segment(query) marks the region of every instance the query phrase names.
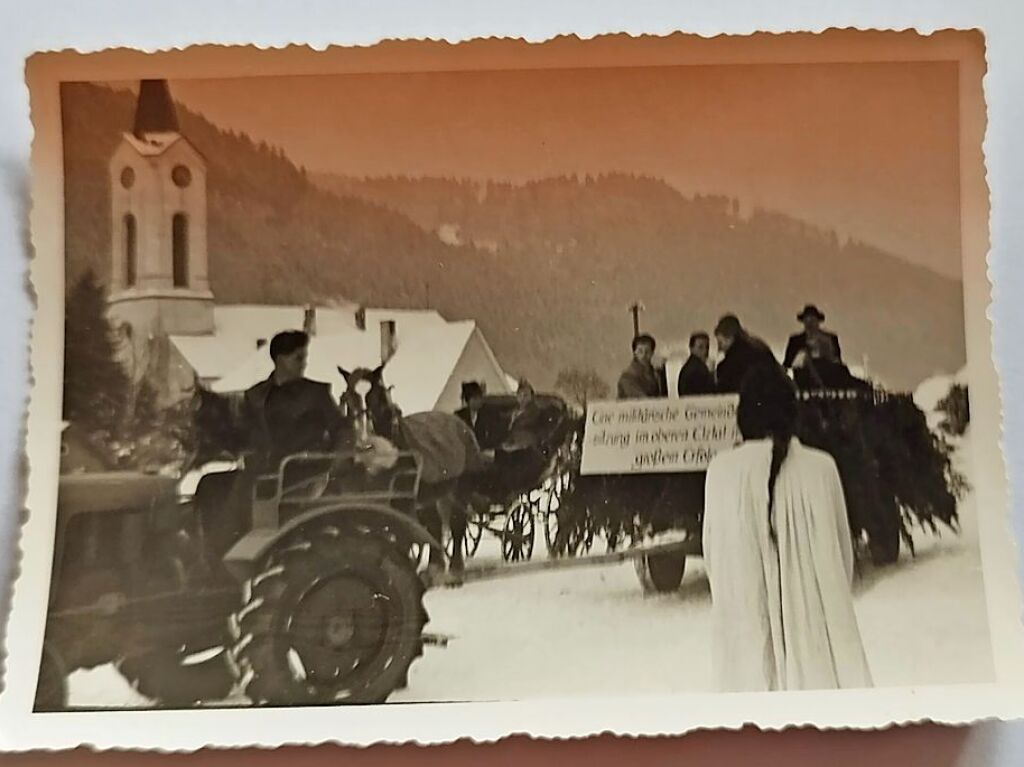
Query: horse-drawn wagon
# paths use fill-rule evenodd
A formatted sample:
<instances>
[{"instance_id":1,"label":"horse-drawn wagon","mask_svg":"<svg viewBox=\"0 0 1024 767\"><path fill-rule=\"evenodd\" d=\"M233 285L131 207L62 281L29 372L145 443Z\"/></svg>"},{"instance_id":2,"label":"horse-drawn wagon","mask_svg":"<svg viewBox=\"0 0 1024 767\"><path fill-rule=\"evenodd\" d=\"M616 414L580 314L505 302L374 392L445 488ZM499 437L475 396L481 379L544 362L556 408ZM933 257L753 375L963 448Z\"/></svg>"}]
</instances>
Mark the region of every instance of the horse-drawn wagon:
<instances>
[{"instance_id":1,"label":"horse-drawn wagon","mask_svg":"<svg viewBox=\"0 0 1024 767\"><path fill-rule=\"evenodd\" d=\"M464 552L467 559L476 553L485 532L497 537L500 541L502 558L506 563L531 560L536 546L537 526L541 528L548 553L553 552L558 522L558 511L571 481L573 439L577 421L564 401L555 395L538 393L535 397L535 406L544 414L533 431L536 460L523 471L501 481L485 480L475 484L477 502L471 504L465 536ZM502 424L506 432L519 406L514 395L489 395L484 398L482 407L490 410L496 422ZM452 542L449 536L445 541L447 553L452 554Z\"/></svg>"}]
</instances>

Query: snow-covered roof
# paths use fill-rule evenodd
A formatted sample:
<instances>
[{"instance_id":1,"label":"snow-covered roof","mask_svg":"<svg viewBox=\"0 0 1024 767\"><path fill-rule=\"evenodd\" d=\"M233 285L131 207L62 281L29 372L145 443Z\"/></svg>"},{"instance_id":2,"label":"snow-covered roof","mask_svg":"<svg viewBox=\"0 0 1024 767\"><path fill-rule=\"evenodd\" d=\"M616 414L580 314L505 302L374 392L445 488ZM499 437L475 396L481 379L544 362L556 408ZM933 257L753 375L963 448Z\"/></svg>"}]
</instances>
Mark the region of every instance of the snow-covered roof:
<instances>
[{"instance_id":1,"label":"snow-covered roof","mask_svg":"<svg viewBox=\"0 0 1024 767\"><path fill-rule=\"evenodd\" d=\"M385 368L384 377L386 383L393 388L392 395L397 405L409 413L434 409L476 328L474 321L402 323L399 318L396 332L397 349ZM357 367L373 368L380 364L381 347L379 329L372 326L368 319L366 331L352 329L330 334L317 333L310 341L306 374L308 378L329 383L336 399L346 390L344 380L337 370L339 366L351 370ZM218 392L241 391L268 377L273 368L268 350L264 348L252 352L233 370L215 382L211 387Z\"/></svg>"},{"instance_id":2,"label":"snow-covered roof","mask_svg":"<svg viewBox=\"0 0 1024 767\"><path fill-rule=\"evenodd\" d=\"M169 337L173 344L199 378L206 380L219 378L237 367L255 348L255 342L248 339L242 339L220 335L200 336L182 336L174 335Z\"/></svg>"},{"instance_id":3,"label":"snow-covered roof","mask_svg":"<svg viewBox=\"0 0 1024 767\"><path fill-rule=\"evenodd\" d=\"M171 335L171 340L196 374L204 380L217 379L234 370L258 350L265 356L267 351L259 347L266 344L280 331L303 328L305 309L300 305L257 305L240 304L214 306L214 330L212 334L200 336ZM379 329L381 320L394 320L399 337L419 325L442 326L449 323L435 310L367 308L366 313L366 332L359 334L371 337L379 360ZM329 336L356 331L356 317L357 305L338 300L335 305L315 307L316 336Z\"/></svg>"}]
</instances>

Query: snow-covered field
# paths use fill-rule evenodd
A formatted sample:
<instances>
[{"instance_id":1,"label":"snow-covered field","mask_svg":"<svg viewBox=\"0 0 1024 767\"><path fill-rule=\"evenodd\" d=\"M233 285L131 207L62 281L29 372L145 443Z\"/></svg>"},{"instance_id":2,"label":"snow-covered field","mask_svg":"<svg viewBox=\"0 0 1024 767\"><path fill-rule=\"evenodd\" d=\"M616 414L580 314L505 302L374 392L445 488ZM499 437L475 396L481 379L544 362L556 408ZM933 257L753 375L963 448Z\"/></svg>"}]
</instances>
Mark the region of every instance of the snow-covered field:
<instances>
[{"instance_id":1,"label":"snow-covered field","mask_svg":"<svg viewBox=\"0 0 1024 767\"><path fill-rule=\"evenodd\" d=\"M507 700L556 696L619 695L710 691L712 683L710 671L710 593L701 560L691 558L682 587L675 595L643 596L632 564L550 571L432 591L425 598L431 618L428 630L453 636L446 648L429 647L412 668L408 688L392 696L392 701ZM876 686L896 686L983 682L993 678L977 533L977 516L972 496L961 503L961 535L945 530L940 537L916 530L917 555L905 552L897 566L862 572L856 586L857 614ZM70 683L71 705L100 706L148 705L110 666L73 674ZM498 557L496 539L484 539L478 557ZM538 554L544 547L538 530Z\"/></svg>"}]
</instances>

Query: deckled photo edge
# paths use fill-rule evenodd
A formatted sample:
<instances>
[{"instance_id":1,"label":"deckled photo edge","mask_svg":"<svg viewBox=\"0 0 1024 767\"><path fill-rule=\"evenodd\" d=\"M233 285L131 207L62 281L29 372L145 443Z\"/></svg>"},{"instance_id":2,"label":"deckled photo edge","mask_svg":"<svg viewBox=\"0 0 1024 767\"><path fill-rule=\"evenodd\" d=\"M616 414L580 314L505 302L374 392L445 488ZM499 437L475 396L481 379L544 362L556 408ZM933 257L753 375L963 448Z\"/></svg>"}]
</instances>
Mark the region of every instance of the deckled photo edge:
<instances>
[{"instance_id":1,"label":"deckled photo edge","mask_svg":"<svg viewBox=\"0 0 1024 767\"><path fill-rule=\"evenodd\" d=\"M1019 625L1020 607L1019 587L1015 575L1019 548L1011 535L1006 536L1006 525L1010 525L1009 505L1006 501L1008 486L1005 459L1002 453L1002 434L1001 407L989 402L974 408L982 420L987 420L999 436L992 447L999 450L998 459L1003 461L1001 480L987 487L985 492L990 498L999 499L1003 512L997 530L992 509L983 513L990 534L982 541L983 548L987 548L983 561L989 598L989 619L992 626L993 644L1003 643L1004 664L1015 673L1021 672L1020 652L1012 646L1018 643L1021 634ZM33 202L31 213L32 244L38 257L30 259L29 280L36 293L36 306L31 325L31 369L37 371L47 369L45 360L53 359L52 350L60 347L59 338L63 308L60 290L48 293L47 286L59 287L59 281L50 270L63 265L60 226L46 233L39 225L63 220L63 192L60 173L43 180L33 172L31 182ZM8 625L7 644L19 658L25 658L41 642L43 615L32 618L32 595L26 592L28 588L46 590L52 543L42 544L43 536L53 536L53 521L29 512L19 539L16 561L20 562L19 571L13 585L12 609ZM970 329L974 318L975 331L979 330L979 322L988 324L993 294L988 267L988 216L984 215L982 231L973 232L972 246L968 246L966 234L964 256L965 318L968 328L968 352L972 383L979 380L989 392L995 387L995 403L1001 403L999 379L992 353L994 331L992 327L985 328L984 342L970 341L976 335ZM51 456L56 454L57 434L56 426L60 420L47 413L59 399L61 376L50 376L48 370L46 376L30 376L30 397L26 427L26 444L25 461L28 465L27 506L36 505L40 493L44 499L54 499L53 489L41 487L48 482L42 475L45 469L36 470L40 450L48 451ZM32 89L33 123L38 128L41 123L47 123L56 128L60 122L51 122L59 111L55 81L46 82L51 73L62 70L61 58L67 53L34 55L29 61L28 80L33 80L33 70L40 74L35 79L38 87ZM234 55L243 53L258 56L268 53L286 53L297 49L312 60L322 54L312 49L294 45L268 49L249 47L240 50L234 46L191 45L184 48L156 53L157 59L145 58L158 68L157 60L164 55L184 58L191 54L214 48L223 50ZM955 713L934 717L926 713L905 718L892 711L887 722L863 723L858 728L882 728L897 724L930 720L951 723L962 723ZM60 150L59 134L41 139L38 132L33 140L33 167L46 158L59 160ZM138 713L132 714L102 714L32 715L33 719L49 722L64 720L68 717L94 718L97 724L108 718L149 716L162 718L162 712ZM763 724L758 718L726 725L736 728L750 723L770 730L815 725L815 721L809 718L799 722L771 723L770 715ZM976 173L985 189L984 210L987 215L990 208L981 140L984 133L984 127L977 134L978 143L972 147L963 143L960 148L978 152L981 164ZM991 464L981 460L979 454L992 457L992 449L986 449L979 439L974 446L975 478L980 479ZM981 271L984 287L984 303L978 304L982 291L969 275L980 254L984 254ZM17 616L21 626L37 624L36 639L26 638L24 631L14 631ZM715 722L702 723L686 720L683 731L716 728ZM591 734L602 731L625 734L630 732L594 725L585 734ZM982 125L986 124L984 95L979 81L977 88L979 102L982 109ZM8 683L13 676L17 683L20 673L11 674L12 663L9 652L5 657ZM36 197L44 190L59 196L40 205ZM1003 702L1007 716L1020 716L1007 697ZM192 712L191 716L217 719L221 712ZM35 682L29 673L24 675L26 698ZM622 38L621 33L583 38L596 40ZM1015 620L1000 620L1000 613L1008 607ZM18 686L8 684L5 696L10 704L10 693L17 692ZM83 60L106 56L110 51L84 55ZM872 695L882 697L895 690L875 690ZM666 39L650 35L638 35L629 37L634 40L649 38ZM978 713L980 707L970 714L972 721L986 717ZM513 733L509 732L480 739L485 742ZM776 36L809 34L802 32L787 33L767 33ZM522 38L500 38L501 42L516 43ZM407 41L389 41L384 42L390 45L408 45ZM998 567L994 585L990 572L994 566ZM1006 575L1011 575L1013 587L1011 595ZM483 708L498 707L506 704L482 704ZM574 41L574 35L552 39ZM542 47L546 41L536 41L529 44ZM679 730L665 729L662 734L672 734ZM124 53L134 55L136 51L121 49ZM39 542L41 550L36 553L34 543ZM982 250L975 252L984 239L985 244ZM48 399L55 391L57 400ZM995 630L1002 622L1004 631ZM273 712L260 712L261 718ZM968 213L962 209L962 215L966 220ZM961 110L961 128L965 116ZM51 63L55 65L53 70L47 71ZM755 33L752 37L761 36L766 33ZM572 733L560 737L576 737ZM428 46L437 41L425 41ZM962 200L967 196L962 188ZM337 50L329 47L327 53ZM986 71L982 62L981 71ZM842 725L829 725L838 728Z\"/></svg>"}]
</instances>

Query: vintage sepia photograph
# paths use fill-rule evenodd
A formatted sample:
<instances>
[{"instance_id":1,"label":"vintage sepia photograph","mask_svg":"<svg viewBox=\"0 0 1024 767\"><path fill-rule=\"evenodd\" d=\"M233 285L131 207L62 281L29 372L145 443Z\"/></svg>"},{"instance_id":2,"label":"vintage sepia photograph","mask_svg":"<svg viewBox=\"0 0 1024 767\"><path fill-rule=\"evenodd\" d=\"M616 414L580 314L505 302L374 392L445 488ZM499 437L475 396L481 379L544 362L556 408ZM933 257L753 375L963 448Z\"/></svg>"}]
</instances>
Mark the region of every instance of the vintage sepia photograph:
<instances>
[{"instance_id":1,"label":"vintage sepia photograph","mask_svg":"<svg viewBox=\"0 0 1024 767\"><path fill-rule=\"evenodd\" d=\"M984 570L976 444L998 449L998 434L977 430L965 282L963 65L937 56L756 62L581 56L601 43L576 41L542 62L543 47L507 46L498 66L445 66L335 71L196 76L197 69L119 66L117 77L63 77L58 85L63 309L60 452L46 597L33 709L42 712L529 701L692 694L817 692L988 685L998 680ZM652 40L618 40L634 51Z\"/></svg>"}]
</instances>

